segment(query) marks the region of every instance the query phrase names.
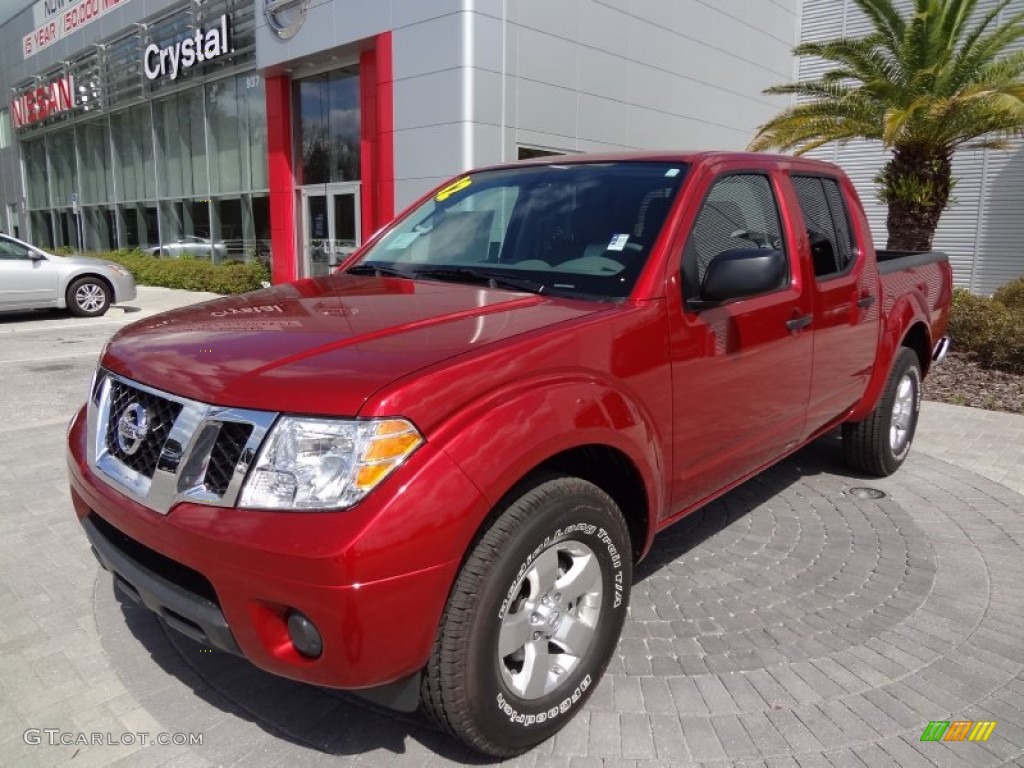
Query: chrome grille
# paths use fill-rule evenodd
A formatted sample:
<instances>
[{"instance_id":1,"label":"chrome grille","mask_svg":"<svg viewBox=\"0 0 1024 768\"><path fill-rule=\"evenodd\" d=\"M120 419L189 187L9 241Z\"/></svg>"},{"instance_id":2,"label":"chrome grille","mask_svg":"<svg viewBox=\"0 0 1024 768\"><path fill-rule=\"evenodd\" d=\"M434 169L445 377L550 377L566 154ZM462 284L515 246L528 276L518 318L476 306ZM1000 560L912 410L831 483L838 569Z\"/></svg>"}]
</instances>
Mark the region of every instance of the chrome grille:
<instances>
[{"instance_id":1,"label":"chrome grille","mask_svg":"<svg viewBox=\"0 0 1024 768\"><path fill-rule=\"evenodd\" d=\"M252 425L234 422L222 423L218 437L211 453L205 477L205 485L212 492L222 496L226 491L232 476L253 429Z\"/></svg>"},{"instance_id":2,"label":"chrome grille","mask_svg":"<svg viewBox=\"0 0 1024 768\"><path fill-rule=\"evenodd\" d=\"M109 414L105 438L108 451L128 467L147 478L152 477L166 440L182 408L182 404L133 387L115 378L111 383ZM120 445L118 433L121 418L136 404L142 407L147 417L147 428L145 436L136 449L129 453Z\"/></svg>"},{"instance_id":3,"label":"chrome grille","mask_svg":"<svg viewBox=\"0 0 1024 768\"><path fill-rule=\"evenodd\" d=\"M211 405L170 394L102 370L97 375L88 409L88 457L90 465L101 479L138 502L162 514L168 513L175 504L184 501L220 506L233 506L237 500L246 474L264 437L276 418L276 413Z\"/></svg>"}]
</instances>

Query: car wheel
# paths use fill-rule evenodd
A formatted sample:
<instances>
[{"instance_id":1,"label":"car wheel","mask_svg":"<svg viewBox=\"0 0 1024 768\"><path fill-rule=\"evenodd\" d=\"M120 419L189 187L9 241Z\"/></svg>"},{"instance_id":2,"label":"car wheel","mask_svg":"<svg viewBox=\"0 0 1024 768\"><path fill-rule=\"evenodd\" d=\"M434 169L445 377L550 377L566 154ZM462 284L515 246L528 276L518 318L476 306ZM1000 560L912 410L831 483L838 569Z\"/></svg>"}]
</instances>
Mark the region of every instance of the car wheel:
<instances>
[{"instance_id":1,"label":"car wheel","mask_svg":"<svg viewBox=\"0 0 1024 768\"><path fill-rule=\"evenodd\" d=\"M895 472L907 458L915 434L920 408L922 373L917 353L903 346L898 352L881 398L873 411L864 421L844 424L842 429L844 452L847 462L858 470L878 476L888 476Z\"/></svg>"},{"instance_id":2,"label":"car wheel","mask_svg":"<svg viewBox=\"0 0 1024 768\"><path fill-rule=\"evenodd\" d=\"M422 708L440 726L476 750L495 757L510 757L529 749L557 732L579 711L600 680L615 648L624 622L632 577L632 549L627 525L615 502L597 486L576 477L554 476L533 483L499 514L473 547L452 589L422 683Z\"/></svg>"},{"instance_id":3,"label":"car wheel","mask_svg":"<svg viewBox=\"0 0 1024 768\"><path fill-rule=\"evenodd\" d=\"M93 277L82 277L72 282L66 296L68 308L73 315L84 317L91 317L103 315L107 310L111 302L111 291L109 287L103 280Z\"/></svg>"}]
</instances>

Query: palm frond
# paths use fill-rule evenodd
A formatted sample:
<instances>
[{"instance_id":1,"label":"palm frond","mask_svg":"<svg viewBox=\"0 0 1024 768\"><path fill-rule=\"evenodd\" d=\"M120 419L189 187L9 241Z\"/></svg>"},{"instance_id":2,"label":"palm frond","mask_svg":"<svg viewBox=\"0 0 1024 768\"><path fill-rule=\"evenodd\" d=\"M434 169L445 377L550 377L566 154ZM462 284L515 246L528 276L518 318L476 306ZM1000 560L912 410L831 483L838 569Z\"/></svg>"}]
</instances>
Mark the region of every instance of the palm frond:
<instances>
[{"instance_id":1,"label":"palm frond","mask_svg":"<svg viewBox=\"0 0 1024 768\"><path fill-rule=\"evenodd\" d=\"M842 39L801 44L794 49L794 54L800 56L815 56L844 65L851 79L856 79L865 82L880 79L902 82L902 71L892 52L887 50L878 36L870 36L862 39Z\"/></svg>"},{"instance_id":2,"label":"palm frond","mask_svg":"<svg viewBox=\"0 0 1024 768\"><path fill-rule=\"evenodd\" d=\"M890 0L855 0L856 5L872 23L877 32L885 39L886 47L895 54L899 53L905 34L906 25L905 21Z\"/></svg>"},{"instance_id":3,"label":"palm frond","mask_svg":"<svg viewBox=\"0 0 1024 768\"><path fill-rule=\"evenodd\" d=\"M986 34L988 28L998 17L998 13L1012 0L1001 0L979 23L960 46L948 69L948 74L943 80L941 91L945 93L952 93L969 82L975 77L978 70L1008 48L1011 44L1024 37L1024 11L1013 16L993 32Z\"/></svg>"},{"instance_id":4,"label":"palm frond","mask_svg":"<svg viewBox=\"0 0 1024 768\"><path fill-rule=\"evenodd\" d=\"M801 97L799 102L760 127L752 147L804 151L831 141L844 141L858 137L880 141L893 148L915 146L938 156L946 156L961 145L998 146L1009 136L1019 135L1024 125L1024 51L1011 51L1011 46L1024 38L1024 11L999 20L1013 0L995 0L991 6L978 0L913 0L911 12L901 16L892 0L853 0L875 27L866 37L805 43L795 48L795 54L821 57L835 66L815 79L769 88L768 93Z\"/></svg>"}]
</instances>

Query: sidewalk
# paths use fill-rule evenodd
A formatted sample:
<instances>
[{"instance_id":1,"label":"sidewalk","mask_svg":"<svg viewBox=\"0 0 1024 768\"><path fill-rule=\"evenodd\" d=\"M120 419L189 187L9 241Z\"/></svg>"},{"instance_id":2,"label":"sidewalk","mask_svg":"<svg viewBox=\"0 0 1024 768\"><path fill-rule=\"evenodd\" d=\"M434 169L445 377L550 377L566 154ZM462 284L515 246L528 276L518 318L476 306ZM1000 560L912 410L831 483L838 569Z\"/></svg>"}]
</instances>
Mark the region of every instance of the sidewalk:
<instances>
[{"instance_id":1,"label":"sidewalk","mask_svg":"<svg viewBox=\"0 0 1024 768\"><path fill-rule=\"evenodd\" d=\"M921 452L979 474L1018 492L1024 494L1024 415L990 411L929 401L924 401L922 407L918 429L912 451Z\"/></svg>"}]
</instances>

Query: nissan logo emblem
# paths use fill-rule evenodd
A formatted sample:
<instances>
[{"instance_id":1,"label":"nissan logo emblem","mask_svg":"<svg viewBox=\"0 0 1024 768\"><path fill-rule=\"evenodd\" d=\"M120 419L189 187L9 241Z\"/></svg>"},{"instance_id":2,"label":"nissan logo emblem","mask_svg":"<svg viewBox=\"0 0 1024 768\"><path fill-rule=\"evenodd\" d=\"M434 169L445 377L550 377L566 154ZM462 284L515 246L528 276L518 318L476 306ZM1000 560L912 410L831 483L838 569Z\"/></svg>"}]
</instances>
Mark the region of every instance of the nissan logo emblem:
<instances>
[{"instance_id":1,"label":"nissan logo emblem","mask_svg":"<svg viewBox=\"0 0 1024 768\"><path fill-rule=\"evenodd\" d=\"M294 36L300 29L305 19L311 0L264 0L264 13L269 27L279 39L286 40Z\"/></svg>"},{"instance_id":2,"label":"nissan logo emblem","mask_svg":"<svg viewBox=\"0 0 1024 768\"><path fill-rule=\"evenodd\" d=\"M138 451L149 431L149 418L145 408L137 402L133 402L124 409L117 423L117 444L126 456L132 456Z\"/></svg>"}]
</instances>

